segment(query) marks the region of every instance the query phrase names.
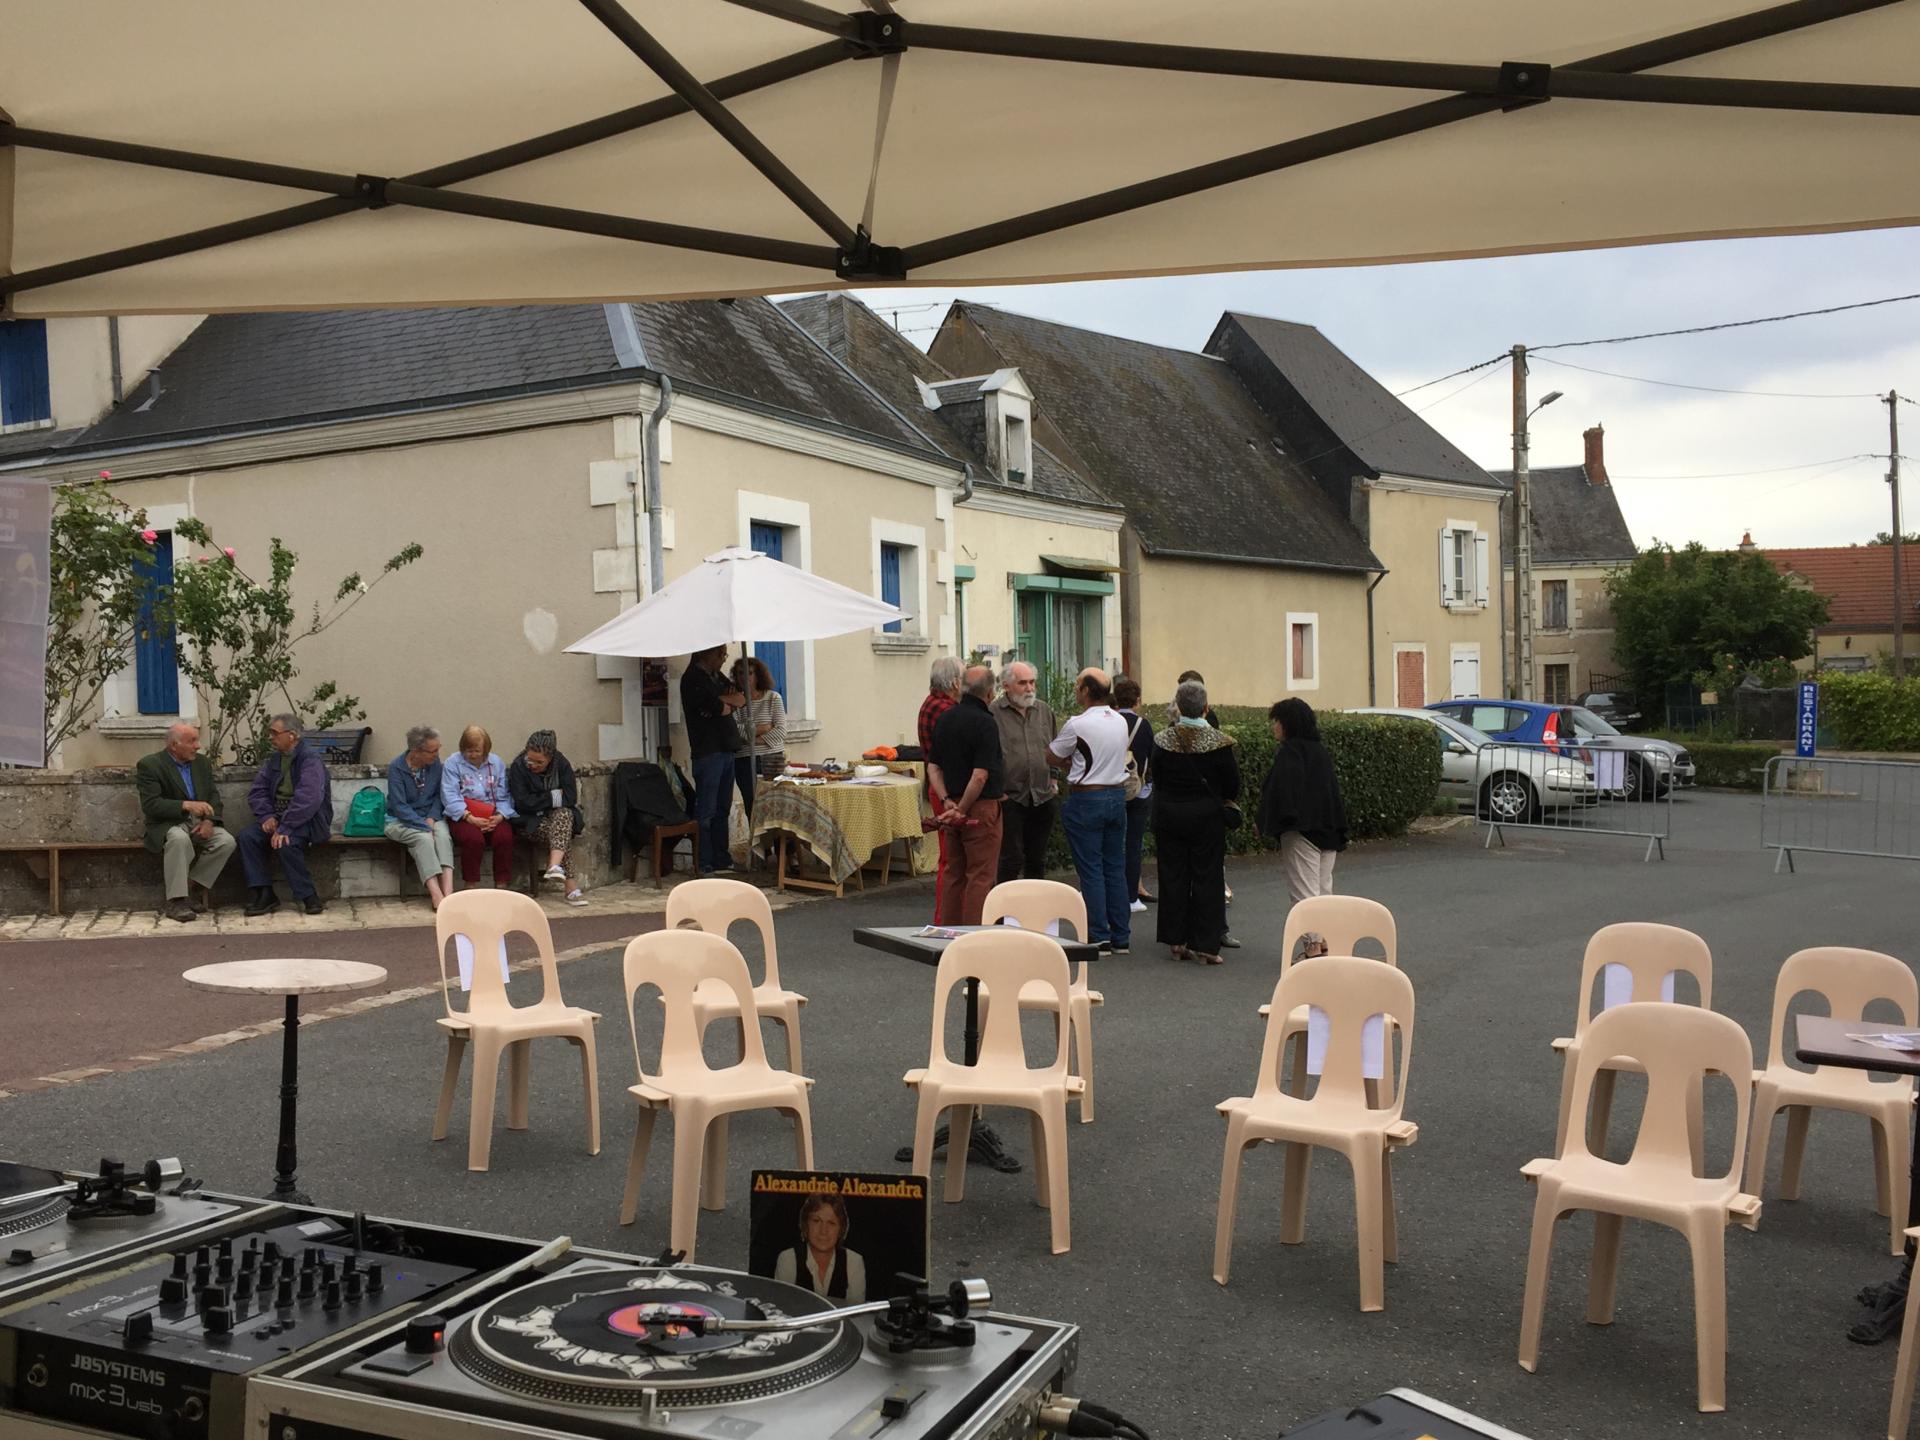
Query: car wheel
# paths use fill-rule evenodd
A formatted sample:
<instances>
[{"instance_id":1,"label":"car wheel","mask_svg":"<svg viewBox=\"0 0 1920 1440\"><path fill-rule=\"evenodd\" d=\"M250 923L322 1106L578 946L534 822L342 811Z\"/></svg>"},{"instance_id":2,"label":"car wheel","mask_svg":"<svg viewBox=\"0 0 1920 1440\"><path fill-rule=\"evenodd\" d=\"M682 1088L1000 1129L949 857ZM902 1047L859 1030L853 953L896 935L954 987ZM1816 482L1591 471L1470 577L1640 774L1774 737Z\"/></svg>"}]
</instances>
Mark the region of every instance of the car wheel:
<instances>
[{"instance_id":1,"label":"car wheel","mask_svg":"<svg viewBox=\"0 0 1920 1440\"><path fill-rule=\"evenodd\" d=\"M1508 772L1492 776L1482 785L1478 806L1480 817L1496 823L1527 824L1537 819L1540 808L1532 786L1524 776Z\"/></svg>"},{"instance_id":2,"label":"car wheel","mask_svg":"<svg viewBox=\"0 0 1920 1440\"><path fill-rule=\"evenodd\" d=\"M1645 798L1657 798L1660 793L1659 782L1650 765L1643 761L1635 760L1626 765L1624 772L1624 797L1629 803Z\"/></svg>"}]
</instances>

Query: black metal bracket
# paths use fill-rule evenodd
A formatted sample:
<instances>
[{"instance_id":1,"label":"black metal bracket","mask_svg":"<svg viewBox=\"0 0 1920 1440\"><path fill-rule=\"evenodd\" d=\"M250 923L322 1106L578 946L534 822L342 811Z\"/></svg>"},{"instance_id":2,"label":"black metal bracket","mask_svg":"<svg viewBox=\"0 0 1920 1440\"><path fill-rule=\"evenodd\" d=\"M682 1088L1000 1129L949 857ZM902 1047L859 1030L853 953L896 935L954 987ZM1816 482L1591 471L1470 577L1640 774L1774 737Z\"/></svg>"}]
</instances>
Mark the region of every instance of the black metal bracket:
<instances>
[{"instance_id":1,"label":"black metal bracket","mask_svg":"<svg viewBox=\"0 0 1920 1440\"><path fill-rule=\"evenodd\" d=\"M1499 66L1498 96L1502 101L1502 109L1507 112L1541 103L1551 98L1550 92L1552 68L1549 64L1537 62L1504 62Z\"/></svg>"},{"instance_id":2,"label":"black metal bracket","mask_svg":"<svg viewBox=\"0 0 1920 1440\"><path fill-rule=\"evenodd\" d=\"M836 265L836 275L843 280L862 281L900 281L908 278L902 247L876 245L864 227L858 232L855 248L839 250Z\"/></svg>"},{"instance_id":3,"label":"black metal bracket","mask_svg":"<svg viewBox=\"0 0 1920 1440\"><path fill-rule=\"evenodd\" d=\"M386 208L390 203L386 194L388 179L383 177L361 174L355 176L355 187L358 193L365 198L368 208L373 209Z\"/></svg>"},{"instance_id":4,"label":"black metal bracket","mask_svg":"<svg viewBox=\"0 0 1920 1440\"><path fill-rule=\"evenodd\" d=\"M893 14L863 10L849 16L846 43L854 57L862 59L902 53L908 48L907 23L903 17Z\"/></svg>"}]
</instances>

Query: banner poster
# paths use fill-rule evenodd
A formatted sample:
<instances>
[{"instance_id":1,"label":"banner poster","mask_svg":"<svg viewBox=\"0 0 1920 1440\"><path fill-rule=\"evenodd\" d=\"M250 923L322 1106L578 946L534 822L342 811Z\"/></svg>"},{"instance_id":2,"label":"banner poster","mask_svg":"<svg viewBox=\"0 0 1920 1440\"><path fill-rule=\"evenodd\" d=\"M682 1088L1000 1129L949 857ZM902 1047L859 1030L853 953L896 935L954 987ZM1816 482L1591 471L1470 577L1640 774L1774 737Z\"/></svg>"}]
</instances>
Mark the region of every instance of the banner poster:
<instances>
[{"instance_id":1,"label":"banner poster","mask_svg":"<svg viewBox=\"0 0 1920 1440\"><path fill-rule=\"evenodd\" d=\"M45 764L45 679L49 610L49 553L52 491L49 482L28 479L0 480L0 762L37 767Z\"/></svg>"},{"instance_id":2,"label":"banner poster","mask_svg":"<svg viewBox=\"0 0 1920 1440\"><path fill-rule=\"evenodd\" d=\"M927 1278L930 1259L929 1185L926 1177L888 1173L758 1170L751 1173L749 1272L806 1289L842 1305L890 1299L897 1274Z\"/></svg>"}]
</instances>

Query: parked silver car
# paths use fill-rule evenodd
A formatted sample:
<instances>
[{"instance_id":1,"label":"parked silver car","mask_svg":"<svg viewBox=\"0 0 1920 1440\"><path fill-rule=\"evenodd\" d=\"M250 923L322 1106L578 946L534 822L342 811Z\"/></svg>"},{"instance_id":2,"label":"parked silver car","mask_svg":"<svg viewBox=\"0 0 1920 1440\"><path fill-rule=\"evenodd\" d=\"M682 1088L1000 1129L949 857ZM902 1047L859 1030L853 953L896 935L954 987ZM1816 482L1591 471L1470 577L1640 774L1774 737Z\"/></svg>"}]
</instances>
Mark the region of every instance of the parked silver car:
<instances>
[{"instance_id":1,"label":"parked silver car","mask_svg":"<svg viewBox=\"0 0 1920 1440\"><path fill-rule=\"evenodd\" d=\"M1599 792L1589 765L1571 753L1556 754L1535 748L1499 742L1448 715L1427 708L1365 707L1343 713L1390 716L1420 721L1432 727L1441 752L1440 796L1469 807L1478 817L1520 824L1537 819L1543 810L1592 805L1598 802Z\"/></svg>"},{"instance_id":2,"label":"parked silver car","mask_svg":"<svg viewBox=\"0 0 1920 1440\"><path fill-rule=\"evenodd\" d=\"M1629 753L1622 775L1623 792L1628 799L1663 796L1671 787L1691 787L1696 781L1696 767L1684 747L1668 740L1628 735L1584 705L1563 706L1564 713L1571 718L1572 731L1581 744L1595 750L1619 750Z\"/></svg>"}]
</instances>

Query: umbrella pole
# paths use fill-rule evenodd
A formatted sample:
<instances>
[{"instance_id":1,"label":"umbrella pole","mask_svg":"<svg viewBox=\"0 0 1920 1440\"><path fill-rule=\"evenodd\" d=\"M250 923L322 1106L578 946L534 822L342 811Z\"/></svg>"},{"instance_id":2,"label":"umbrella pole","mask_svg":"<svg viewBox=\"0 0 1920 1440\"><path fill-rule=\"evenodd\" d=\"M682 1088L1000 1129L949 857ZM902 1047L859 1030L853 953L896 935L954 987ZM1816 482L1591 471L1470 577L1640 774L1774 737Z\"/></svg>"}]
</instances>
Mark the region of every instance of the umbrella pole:
<instances>
[{"instance_id":1,"label":"umbrella pole","mask_svg":"<svg viewBox=\"0 0 1920 1440\"><path fill-rule=\"evenodd\" d=\"M753 675L749 651L751 642L742 640L742 685L746 703L749 770L747 780L748 789L742 796L743 807L747 813L748 842L747 855L748 869L752 868L754 846L751 797L757 797L757 722L753 705Z\"/></svg>"}]
</instances>

